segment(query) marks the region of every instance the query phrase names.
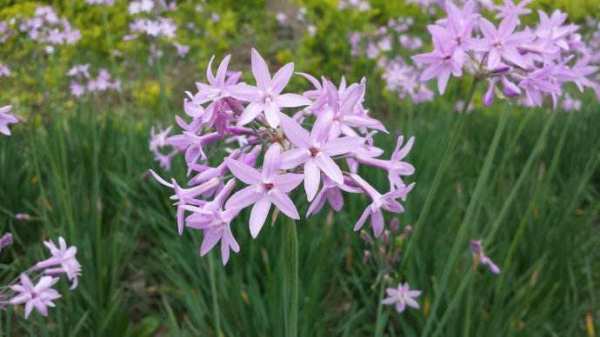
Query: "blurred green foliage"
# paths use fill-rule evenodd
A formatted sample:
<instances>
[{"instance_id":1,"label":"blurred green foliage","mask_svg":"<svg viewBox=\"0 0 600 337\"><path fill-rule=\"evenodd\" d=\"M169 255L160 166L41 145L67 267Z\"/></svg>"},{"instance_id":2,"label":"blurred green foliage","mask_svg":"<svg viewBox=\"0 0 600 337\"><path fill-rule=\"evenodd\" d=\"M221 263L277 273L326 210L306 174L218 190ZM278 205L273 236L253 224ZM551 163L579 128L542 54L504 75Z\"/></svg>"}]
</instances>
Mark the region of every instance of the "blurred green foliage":
<instances>
[{"instance_id":1,"label":"blurred green foliage","mask_svg":"<svg viewBox=\"0 0 600 337\"><path fill-rule=\"evenodd\" d=\"M86 4L84 0L24 1L2 0L0 4L0 21L11 22L17 20L12 26L17 32L18 19L31 16L37 6L50 5L83 34L79 42L70 46L58 46L53 54L46 54L44 46L27 39L23 33L18 33L3 43L0 52L0 63L8 65L13 73L11 77L2 81L1 101L19 106L20 113L29 116L41 107L73 100L68 91L69 80L65 74L73 65L89 63L96 67L105 67L117 78L123 80L123 92L117 97L104 97L105 102L135 102L146 108L165 107L165 100L180 100L176 94L192 89L194 82L203 78L204 68L211 55L220 57L226 53L234 54L234 65L247 67L250 47L256 47L269 59L281 63L295 61L297 70L312 73L318 73L335 78L343 74L355 81L369 73L370 94L391 104L397 104L394 94L387 93L373 61L363 57L352 57L347 36L353 31L372 32L392 18L411 16L416 22L416 34L423 34L425 25L433 19L418 6L400 1L373 0L369 11L338 10L338 0L311 0L269 1L265 0L187 1L178 2L176 11L165 12L178 26L176 38L171 41L161 40L155 43L165 54L159 62L149 63L150 45L147 39L139 38L132 41L125 41L132 18L127 11L128 1L117 0L113 6L96 6ZM585 17L598 13L600 2L593 0L535 0L534 7L547 10L558 8L566 10L574 21L581 22ZM305 21L291 20L289 25L279 26L274 15L279 10L294 18L301 10L305 10ZM184 58L177 57L172 42L190 46L190 53ZM314 36L307 32L307 25L314 25ZM306 85L297 80L291 85Z\"/></svg>"}]
</instances>

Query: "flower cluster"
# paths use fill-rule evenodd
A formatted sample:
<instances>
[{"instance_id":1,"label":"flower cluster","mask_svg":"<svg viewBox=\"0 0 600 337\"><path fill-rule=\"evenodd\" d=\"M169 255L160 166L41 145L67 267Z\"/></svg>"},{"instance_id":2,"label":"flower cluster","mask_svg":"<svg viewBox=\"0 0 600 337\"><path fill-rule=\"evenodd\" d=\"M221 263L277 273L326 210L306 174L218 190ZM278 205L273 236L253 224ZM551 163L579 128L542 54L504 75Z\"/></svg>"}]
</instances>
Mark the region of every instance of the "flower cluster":
<instances>
[{"instance_id":1,"label":"flower cluster","mask_svg":"<svg viewBox=\"0 0 600 337\"><path fill-rule=\"evenodd\" d=\"M114 0L86 0L86 4L93 5L103 5L110 6L114 5Z\"/></svg>"},{"instance_id":2,"label":"flower cluster","mask_svg":"<svg viewBox=\"0 0 600 337\"><path fill-rule=\"evenodd\" d=\"M96 77L91 77L89 69L89 64L74 65L66 74L71 78L70 89L71 94L76 97L80 97L87 93L102 92L108 91L110 90L119 91L121 87L121 82L118 80L113 80L108 70L104 69L99 70Z\"/></svg>"},{"instance_id":3,"label":"flower cluster","mask_svg":"<svg viewBox=\"0 0 600 337\"><path fill-rule=\"evenodd\" d=\"M249 226L251 236L255 238L260 232L272 208L292 219L300 219L299 211L289 194L302 184L309 204L306 217L317 214L326 204L338 211L344 206L343 192L365 194L371 201L354 226L359 231L369 219L375 236L379 237L384 231L384 212L399 213L405 212L402 203L415 184L408 184L403 180L414 173L414 167L405 160L414 142L412 137L406 143L401 135L390 159L381 159L384 151L374 145L373 137L376 132L388 133L382 123L370 116L363 104L366 87L366 80L348 85L344 81L337 87L325 77L320 81L307 74L300 74L312 83L314 88L301 94L283 92L294 72L294 64L288 63L272 75L264 59L254 48L250 54L255 85L240 82L241 73L228 71L230 56L225 56L214 75L211 60L206 73L207 83L197 83L197 94L189 93L184 102L184 110L190 121L177 117L180 133L165 137L163 141L184 154L189 176L188 187L183 187L173 179L169 183L151 171L160 183L173 189L175 194L171 197L177 207L178 233L182 233L185 228L201 230L204 236L200 251L203 256L220 242L223 264L228 261L230 250L238 253L239 247L231 229L231 224L244 208L251 208ZM388 174L389 188L386 193L381 193L358 174L361 166L384 170ZM218 142L225 143L228 151L219 151L220 146L209 146Z\"/></svg>"},{"instance_id":4,"label":"flower cluster","mask_svg":"<svg viewBox=\"0 0 600 337\"><path fill-rule=\"evenodd\" d=\"M48 307L55 307L54 301L62 296L53 287L59 280L62 275L66 276L71 283L71 290L76 288L78 284L78 279L81 274L81 266L76 258L77 248L73 246L68 247L64 239L60 237L57 245L51 241L44 242L45 246L50 250L51 257L37 263L31 268L21 274L17 283L12 284L0 293L2 298L11 298L7 301L0 301L4 305L9 304L15 306L25 304L25 318L29 317L33 309L37 310L42 316L47 316L48 312ZM10 233L4 235L0 240L0 247L4 248L12 243L12 236ZM39 279L34 285L34 280Z\"/></svg>"},{"instance_id":5,"label":"flower cluster","mask_svg":"<svg viewBox=\"0 0 600 337\"><path fill-rule=\"evenodd\" d=\"M146 37L150 43L150 63L162 56L162 50L156 45L162 38L172 44L179 56L183 57L189 52L189 46L184 45L173 41L176 37L177 25L174 20L165 16L165 13L176 9L175 2L168 3L164 1L143 0L131 1L128 8L129 13L135 17L133 21L129 24L130 33L123 38L127 41L136 39L141 36Z\"/></svg>"},{"instance_id":6,"label":"flower cluster","mask_svg":"<svg viewBox=\"0 0 600 337\"><path fill-rule=\"evenodd\" d=\"M79 30L73 28L67 20L59 17L52 7L46 6L36 7L36 9L33 17L23 20L19 26L19 30L27 35L30 39L39 43L47 45L46 50L49 54L54 51L54 46L66 44L75 44L81 37Z\"/></svg>"},{"instance_id":7,"label":"flower cluster","mask_svg":"<svg viewBox=\"0 0 600 337\"><path fill-rule=\"evenodd\" d=\"M158 37L171 38L175 37L176 27L175 23L169 18L160 17L155 19L138 18L130 24L130 29L133 34L130 38L135 38L137 34L145 34L148 36L156 38Z\"/></svg>"},{"instance_id":8,"label":"flower cluster","mask_svg":"<svg viewBox=\"0 0 600 337\"><path fill-rule=\"evenodd\" d=\"M460 77L467 73L472 73L476 79L487 81L488 85L482 100L487 105L491 105L495 97L512 98L527 106L541 106L546 98L550 98L556 107L563 94L565 84L572 83L581 91L588 87L600 94L600 86L590 78L598 68L589 64L592 56L578 32L579 26L566 23L567 15L558 10L549 15L542 11L538 11L539 23L534 27L525 26L521 21L521 16L528 15L532 11L527 8L528 0L524 0L515 5L512 0L505 0L502 6L491 6L499 22L495 24L483 16L473 1L467 1L462 9L447 0L445 7L446 17L428 26L433 42L433 52L413 56L414 62L427 67L420 76L424 82L436 78L440 94L444 93L451 76Z\"/></svg>"},{"instance_id":9,"label":"flower cluster","mask_svg":"<svg viewBox=\"0 0 600 337\"><path fill-rule=\"evenodd\" d=\"M368 58L376 61L377 68L381 71L387 90L398 94L401 99L409 98L415 103L433 100L433 92L423 83L419 79L421 69L409 63L403 56L398 53L398 49L412 51L422 48L423 43L420 37L409 33L414 24L412 17L388 20L387 25L379 27L374 33L368 33L354 32L350 34L351 51L353 56L364 55Z\"/></svg>"},{"instance_id":10,"label":"flower cluster","mask_svg":"<svg viewBox=\"0 0 600 337\"><path fill-rule=\"evenodd\" d=\"M8 106L0 107L0 134L7 135L5 136L10 136L11 134L10 130L8 126L11 124L19 123L19 119L11 113L12 108L9 104Z\"/></svg>"}]
</instances>

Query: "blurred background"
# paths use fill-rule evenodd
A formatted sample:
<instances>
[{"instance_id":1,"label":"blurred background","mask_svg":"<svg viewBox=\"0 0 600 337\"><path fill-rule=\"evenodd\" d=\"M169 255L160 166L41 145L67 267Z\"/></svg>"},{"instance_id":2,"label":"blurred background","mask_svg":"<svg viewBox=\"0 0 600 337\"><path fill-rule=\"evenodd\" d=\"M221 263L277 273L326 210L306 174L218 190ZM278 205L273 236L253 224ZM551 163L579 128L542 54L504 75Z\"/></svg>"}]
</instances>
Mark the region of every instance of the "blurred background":
<instances>
[{"instance_id":1,"label":"blurred background","mask_svg":"<svg viewBox=\"0 0 600 337\"><path fill-rule=\"evenodd\" d=\"M600 122L598 98L591 92L570 92L556 109L514 107L501 101L490 108L482 107L479 93L469 107L463 105L472 79L453 80L445 96L438 96L436 87L421 84L409 56L431 49L426 27L442 15L436 0L294 0L150 1L153 10L144 11L144 1L100 0L0 1L0 107L9 104L23 122L13 127L13 136L0 138L0 230L14 233L16 243L0 255L2 285L43 256L42 240L61 235L77 246L83 271L79 289L65 292L47 319L34 314L28 321L12 309L0 310L0 336L282 336L282 267L280 230L275 224L253 241L245 228L246 215L235 231L243 250L223 268L216 252L202 258L197 254L201 235L178 235L168 192L146 175L151 167L164 176L185 177L183 159L176 157L170 170L161 167L147 147L151 128L172 126L176 115L181 115L186 91L196 92L195 82L204 81L208 59L232 54L232 68L243 72L249 82L250 47L257 48L273 68L292 61L297 71L354 83L367 78L366 106L394 133L417 137L409 161L416 166L416 187L399 219L401 225L380 243L351 231L367 200L347 197L344 213L324 212L300 223L300 336L598 336L600 327ZM600 50L599 0L535 0L530 7L548 12L564 10L594 51ZM383 289L402 280L423 291L420 309L399 314L380 304ZM483 239L502 272L498 277L474 267L468 245L470 239ZM288 90L307 90L311 83L295 75ZM452 153L445 154L447 142L458 131L458 144ZM376 138L391 152L395 137ZM497 124L508 114L504 132L494 137ZM156 21L152 29L140 28L140 19ZM387 176L368 172L373 180L385 184ZM524 20L534 26L538 19L535 12ZM301 213L307 206L297 200ZM495 141L497 151L487 151Z\"/></svg>"}]
</instances>

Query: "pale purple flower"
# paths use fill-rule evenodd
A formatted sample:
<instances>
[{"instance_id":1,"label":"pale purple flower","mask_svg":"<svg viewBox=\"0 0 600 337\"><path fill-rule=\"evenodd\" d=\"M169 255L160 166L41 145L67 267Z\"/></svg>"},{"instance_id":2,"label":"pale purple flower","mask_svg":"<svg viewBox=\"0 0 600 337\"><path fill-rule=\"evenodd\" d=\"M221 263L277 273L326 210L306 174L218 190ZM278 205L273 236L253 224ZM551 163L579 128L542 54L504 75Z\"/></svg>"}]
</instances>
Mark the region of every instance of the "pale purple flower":
<instances>
[{"instance_id":1,"label":"pale purple flower","mask_svg":"<svg viewBox=\"0 0 600 337\"><path fill-rule=\"evenodd\" d=\"M168 127L164 129L160 129L156 130L154 126L151 129L151 133L149 145L149 149L152 151L156 151L165 146L168 145L167 140L172 129L172 127Z\"/></svg>"},{"instance_id":2,"label":"pale purple flower","mask_svg":"<svg viewBox=\"0 0 600 337\"><path fill-rule=\"evenodd\" d=\"M133 15L146 12L150 12L153 8L155 3L151 0L140 0L138 1L131 1L129 4L128 9L129 13Z\"/></svg>"},{"instance_id":3,"label":"pale purple flower","mask_svg":"<svg viewBox=\"0 0 600 337\"><path fill-rule=\"evenodd\" d=\"M55 275L63 273L67 275L67 277L72 283L71 289L75 289L78 284L78 278L81 274L81 266L76 258L77 248L74 246L68 247L63 237L59 237L58 246L53 241L45 241L44 244L49 250L52 256L45 260L39 262L35 265L35 269L39 270L43 269L45 274L51 275Z\"/></svg>"},{"instance_id":4,"label":"pale purple flower","mask_svg":"<svg viewBox=\"0 0 600 337\"><path fill-rule=\"evenodd\" d=\"M470 48L470 44L472 40L472 33L480 14L476 14L476 5L474 1L466 1L462 9L460 8L451 1L447 0L445 3L444 8L447 14L447 18L438 21L438 24L446 28L452 43L455 44L458 53L465 53Z\"/></svg>"},{"instance_id":5,"label":"pale purple flower","mask_svg":"<svg viewBox=\"0 0 600 337\"><path fill-rule=\"evenodd\" d=\"M544 11L538 11L540 22L535 32L537 36L541 39L552 43L558 47L565 50L569 50L569 45L567 37L579 29L577 25L572 24L566 25L564 24L567 18L567 14L556 9L549 17Z\"/></svg>"},{"instance_id":6,"label":"pale purple flower","mask_svg":"<svg viewBox=\"0 0 600 337\"><path fill-rule=\"evenodd\" d=\"M231 90L234 84L236 84L237 80L228 75L228 67L231 57L230 55L226 55L221 62L215 75L213 72L212 67L212 63L214 59L214 55L210 60L206 72L207 83L196 82L196 86L198 90L198 93L192 96L192 101L196 106L208 102L213 102L231 96ZM210 111L211 109L206 109ZM209 119L208 117L204 119Z\"/></svg>"},{"instance_id":7,"label":"pale purple flower","mask_svg":"<svg viewBox=\"0 0 600 337\"><path fill-rule=\"evenodd\" d=\"M9 67L3 64L0 64L0 77L7 77L11 75L11 71Z\"/></svg>"},{"instance_id":8,"label":"pale purple flower","mask_svg":"<svg viewBox=\"0 0 600 337\"><path fill-rule=\"evenodd\" d=\"M582 104L581 100L575 99L570 95L566 94L564 97L562 104L562 108L567 112L572 111L578 111L582 108Z\"/></svg>"},{"instance_id":9,"label":"pale purple flower","mask_svg":"<svg viewBox=\"0 0 600 337\"><path fill-rule=\"evenodd\" d=\"M316 195L312 202L311 202L307 211L306 217L308 217L319 212L324 206L326 202L332 207L331 208L338 212L342 210L344 203L342 192L357 193L361 192L361 190L357 188L344 184L337 184L325 175L323 178L323 187Z\"/></svg>"},{"instance_id":10,"label":"pale purple flower","mask_svg":"<svg viewBox=\"0 0 600 337\"><path fill-rule=\"evenodd\" d=\"M318 190L321 179L321 171L334 182L338 184L343 184L343 175L341 170L332 157L349 153L362 144L363 140L358 137L342 137L334 139L328 139L328 122L325 117L320 117L310 133L304 129L292 118L282 115L281 124L283 131L288 139L295 147L282 154L282 167L286 169L291 169L303 164L304 172L304 187L309 201L312 201Z\"/></svg>"},{"instance_id":11,"label":"pale purple flower","mask_svg":"<svg viewBox=\"0 0 600 337\"><path fill-rule=\"evenodd\" d=\"M501 272L499 267L487 256L485 255L482 244L482 240L470 240L470 248L473 255L477 262L482 265L487 266L490 271L494 274L498 274Z\"/></svg>"},{"instance_id":12,"label":"pale purple flower","mask_svg":"<svg viewBox=\"0 0 600 337\"><path fill-rule=\"evenodd\" d=\"M41 277L38 283L34 285L28 276L24 272L20 277L20 284L10 285L10 289L18 293L10 300L10 304L16 305L25 303L25 318L27 319L34 308L43 316L47 316L48 312L48 307L55 307L53 301L61 297L61 296L52 286L58 282L59 278L55 278L50 276L45 276Z\"/></svg>"},{"instance_id":13,"label":"pale purple flower","mask_svg":"<svg viewBox=\"0 0 600 337\"><path fill-rule=\"evenodd\" d=\"M155 152L154 153L154 159L158 162L160 167L167 171L171 170L171 163L174 156L179 152L175 151L167 154L164 154L158 151L157 151Z\"/></svg>"},{"instance_id":14,"label":"pale purple flower","mask_svg":"<svg viewBox=\"0 0 600 337\"><path fill-rule=\"evenodd\" d=\"M111 6L114 4L114 0L86 0L86 3L90 5L104 5Z\"/></svg>"},{"instance_id":15,"label":"pale purple flower","mask_svg":"<svg viewBox=\"0 0 600 337\"><path fill-rule=\"evenodd\" d=\"M489 21L484 18L480 19L480 27L484 37L476 45L474 49L480 51L487 53L487 68L493 70L503 65L502 61L524 68L528 67L528 60L519 53L518 47L531 41L533 37L529 32L514 32L518 24L517 18L513 16L509 16L501 21L499 28L497 28Z\"/></svg>"},{"instance_id":16,"label":"pale purple flower","mask_svg":"<svg viewBox=\"0 0 600 337\"><path fill-rule=\"evenodd\" d=\"M201 207L193 206L187 206L186 210L194 212L186 218L186 227L203 230L204 235L200 250L200 255L204 256L220 242L222 262L224 266L228 262L231 250L238 253L240 248L231 231L230 224L240 211L238 208L223 209L224 203L235 187L235 180L231 179L215 197L212 201L208 202Z\"/></svg>"},{"instance_id":17,"label":"pale purple flower","mask_svg":"<svg viewBox=\"0 0 600 337\"><path fill-rule=\"evenodd\" d=\"M185 57L188 53L190 49L191 48L187 45L180 44L178 43L174 43L178 56L183 57Z\"/></svg>"},{"instance_id":18,"label":"pale purple flower","mask_svg":"<svg viewBox=\"0 0 600 337\"><path fill-rule=\"evenodd\" d=\"M406 186L402 178L404 176L411 176L415 171L414 165L402 160L408 155L412 148L414 143L414 137L410 137L405 144L403 136L399 136L397 140L397 144L395 149L391 156L390 160L382 160L364 155L357 155L358 161L363 164L380 168L388 171L388 177L390 185L394 188L401 188Z\"/></svg>"},{"instance_id":19,"label":"pale purple flower","mask_svg":"<svg viewBox=\"0 0 600 337\"><path fill-rule=\"evenodd\" d=\"M362 79L360 84L352 84L346 88L345 79L343 79L339 89L335 87L331 81L324 80L324 86L325 90L324 95L326 99L325 102L318 102L314 105L325 103L329 109L325 109L322 113L318 114L322 119L321 124L329 125L329 131L328 138L336 138L341 134L348 136L359 136L355 129L358 128L368 128L373 129L387 133L385 126L379 121L369 116L367 111L361 106L363 101L366 89L366 79Z\"/></svg>"},{"instance_id":20,"label":"pale purple flower","mask_svg":"<svg viewBox=\"0 0 600 337\"><path fill-rule=\"evenodd\" d=\"M293 202L287 194L297 187L302 181L304 175L289 173L281 174L278 172L281 167L281 147L277 144L273 144L268 149L265 156L262 172L241 162L231 159L226 160L228 168L236 178L249 185L236 193L226 202L226 209L243 209L253 204L250 220L250 232L253 238L257 236L263 225L273 204L284 214L293 219L300 219L299 214Z\"/></svg>"},{"instance_id":21,"label":"pale purple flower","mask_svg":"<svg viewBox=\"0 0 600 337\"><path fill-rule=\"evenodd\" d=\"M247 85L240 85L233 89L233 96L239 99L250 103L241 115L238 125L245 125L257 118L260 114L264 112L264 116L268 124L274 128L279 125L281 113L281 108L288 108L305 106L311 104L310 100L300 95L291 93L282 94L283 90L288 83L293 73L294 67L293 63L286 64L271 77L268 67L265 61L255 49L252 49L251 56L252 68L252 72L256 81L256 87Z\"/></svg>"},{"instance_id":22,"label":"pale purple flower","mask_svg":"<svg viewBox=\"0 0 600 337\"><path fill-rule=\"evenodd\" d=\"M448 81L451 75L458 77L462 76L463 72L463 67L466 57L465 53L461 50L457 49L457 45L452 39L452 35L443 27L436 25L429 25L428 29L432 36L434 47L432 52L416 55L412 57L415 62L426 67L421 76L421 81L428 81L434 78L437 78L439 92L442 94L445 92Z\"/></svg>"},{"instance_id":23,"label":"pale purple flower","mask_svg":"<svg viewBox=\"0 0 600 337\"><path fill-rule=\"evenodd\" d=\"M288 19L287 15L283 12L278 12L276 15L276 19L277 21L280 25L284 25L288 20Z\"/></svg>"},{"instance_id":24,"label":"pale purple flower","mask_svg":"<svg viewBox=\"0 0 600 337\"><path fill-rule=\"evenodd\" d=\"M16 214L15 215L15 219L19 221L27 221L31 220L32 216L26 213L18 213Z\"/></svg>"},{"instance_id":25,"label":"pale purple flower","mask_svg":"<svg viewBox=\"0 0 600 337\"><path fill-rule=\"evenodd\" d=\"M0 134L5 134L3 135L10 136L11 132L8 126L11 124L19 123L19 119L15 116L11 114L12 107L9 104L8 106L0 107Z\"/></svg>"},{"instance_id":26,"label":"pale purple flower","mask_svg":"<svg viewBox=\"0 0 600 337\"><path fill-rule=\"evenodd\" d=\"M90 76L89 71L90 65L88 64L79 64L81 65L76 65L71 68L67 73L68 76L73 77L81 76L87 78L91 77Z\"/></svg>"},{"instance_id":27,"label":"pale purple flower","mask_svg":"<svg viewBox=\"0 0 600 337\"><path fill-rule=\"evenodd\" d=\"M11 233L6 233L0 237L0 252L5 248L13 244L13 237Z\"/></svg>"},{"instance_id":28,"label":"pale purple flower","mask_svg":"<svg viewBox=\"0 0 600 337\"><path fill-rule=\"evenodd\" d=\"M394 305L397 312L401 313L405 311L406 307L410 307L419 310L420 306L416 300L421 294L421 291L417 290L413 290L409 287L408 283L401 284L400 283L397 288L387 288L386 291L387 297L382 300L382 304L387 305Z\"/></svg>"},{"instance_id":29,"label":"pale purple flower","mask_svg":"<svg viewBox=\"0 0 600 337\"><path fill-rule=\"evenodd\" d=\"M371 226L375 237L379 237L383 233L384 227L384 219L383 210L394 213L404 213L404 207L395 199L405 199L408 194L412 189L414 184L403 186L397 189L391 191L383 195L381 194L367 182L357 174L351 174L351 177L358 187L368 194L372 201L370 205L366 208L358 220L353 229L357 231L361 229L368 218L371 217Z\"/></svg>"},{"instance_id":30,"label":"pale purple flower","mask_svg":"<svg viewBox=\"0 0 600 337\"><path fill-rule=\"evenodd\" d=\"M521 16L530 14L531 10L526 7L533 1L531 0L522 0L517 4L514 3L513 0L504 0L502 5L495 7L498 12L497 17L500 18L517 18L517 19Z\"/></svg>"},{"instance_id":31,"label":"pale purple flower","mask_svg":"<svg viewBox=\"0 0 600 337\"><path fill-rule=\"evenodd\" d=\"M174 190L174 194L170 198L177 207L177 223L179 236L183 234L186 206L190 205L201 206L205 203L204 201L197 199L197 197L215 189L220 183L220 178L215 177L206 181L201 184L188 188L183 188L172 178L171 184L162 178L152 170L150 170L151 175L161 184Z\"/></svg>"},{"instance_id":32,"label":"pale purple flower","mask_svg":"<svg viewBox=\"0 0 600 337\"><path fill-rule=\"evenodd\" d=\"M69 86L70 91L73 96L76 97L80 97L84 95L86 91L86 87L78 82L72 81Z\"/></svg>"}]
</instances>

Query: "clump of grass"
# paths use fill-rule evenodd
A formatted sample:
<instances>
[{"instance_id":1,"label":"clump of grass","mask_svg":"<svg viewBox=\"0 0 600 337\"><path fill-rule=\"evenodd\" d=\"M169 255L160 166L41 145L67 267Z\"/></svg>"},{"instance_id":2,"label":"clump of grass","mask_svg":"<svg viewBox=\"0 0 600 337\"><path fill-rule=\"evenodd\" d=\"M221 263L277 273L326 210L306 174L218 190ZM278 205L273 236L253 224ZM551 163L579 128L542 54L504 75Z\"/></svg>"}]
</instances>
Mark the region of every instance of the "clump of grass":
<instances>
[{"instance_id":1,"label":"clump of grass","mask_svg":"<svg viewBox=\"0 0 600 337\"><path fill-rule=\"evenodd\" d=\"M417 168L417 188L409 200L403 223L415 226L414 234L403 242L403 259L393 270L394 275L423 289L422 310L399 314L379 306L380 290L387 281L376 266L362 262L363 250L368 247L350 229L366 201L347 197L348 212L321 215L309 221L298 223L300 252L299 336L491 336L584 335L586 314L598 311L598 260L593 248L599 244L598 168L600 136L594 129L600 118L591 108L576 114L524 110L481 112L458 116L430 104L417 108L410 114L399 114L388 125L418 139L411 160ZM202 259L197 255L200 237L187 234L181 239L176 232L172 210L166 193L143 175L152 164L147 149L147 127L144 121L98 114L93 105L84 105L76 115L59 116L44 127L32 130L18 129L14 138L0 140L0 184L1 224L16 234L17 246L3 261L16 260L15 269L5 268L4 273L13 277L20 262L37 258L42 252L31 244L59 233L78 244L84 271L79 291L68 295L47 320L36 319L26 325L10 311L1 313L4 335L55 336L155 336L239 335L242 330L246 336L281 335L284 327L281 301L284 281L279 270L288 266L281 256L283 225L266 232L253 245L244 230L236 230L243 250L224 268L218 266L217 255ZM467 240L480 237L503 270L497 277L473 268ZM457 123L465 123L455 149L437 186L432 184L444 146ZM26 211L34 216L31 222L18 222L12 217L16 211ZM248 219L242 218L234 227L245 227ZM383 186L387 177L374 176ZM422 210L428 197L432 207ZM184 175L180 165L173 174Z\"/></svg>"}]
</instances>

